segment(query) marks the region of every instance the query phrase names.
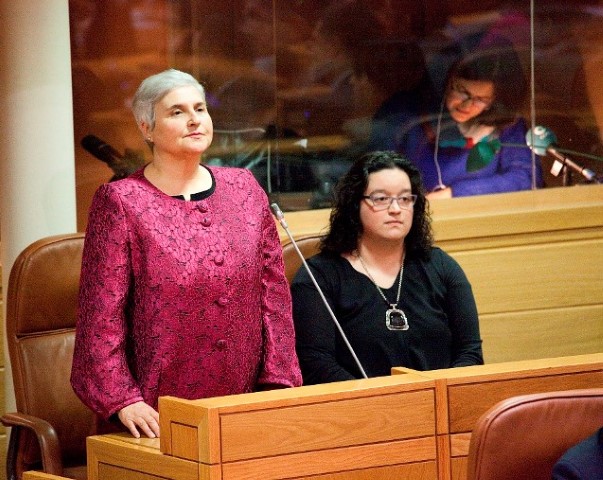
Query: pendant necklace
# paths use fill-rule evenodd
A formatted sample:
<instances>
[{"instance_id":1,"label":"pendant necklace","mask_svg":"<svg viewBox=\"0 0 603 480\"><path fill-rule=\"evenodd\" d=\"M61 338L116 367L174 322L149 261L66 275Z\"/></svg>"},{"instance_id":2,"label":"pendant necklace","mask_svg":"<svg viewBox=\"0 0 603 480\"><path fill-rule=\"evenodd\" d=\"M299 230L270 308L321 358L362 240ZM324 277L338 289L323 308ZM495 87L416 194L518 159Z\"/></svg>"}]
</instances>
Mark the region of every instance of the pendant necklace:
<instances>
[{"instance_id":1,"label":"pendant necklace","mask_svg":"<svg viewBox=\"0 0 603 480\"><path fill-rule=\"evenodd\" d=\"M357 256L369 278L375 286L383 299L391 308L386 311L385 323L388 329L393 331L408 330L409 326L407 318L405 314L402 310L397 308L400 299L402 282L404 267L404 257L403 257L400 268L397 295L395 303L390 303L387 299L384 293L373 278L363 260L361 257L359 252L357 252Z\"/></svg>"}]
</instances>

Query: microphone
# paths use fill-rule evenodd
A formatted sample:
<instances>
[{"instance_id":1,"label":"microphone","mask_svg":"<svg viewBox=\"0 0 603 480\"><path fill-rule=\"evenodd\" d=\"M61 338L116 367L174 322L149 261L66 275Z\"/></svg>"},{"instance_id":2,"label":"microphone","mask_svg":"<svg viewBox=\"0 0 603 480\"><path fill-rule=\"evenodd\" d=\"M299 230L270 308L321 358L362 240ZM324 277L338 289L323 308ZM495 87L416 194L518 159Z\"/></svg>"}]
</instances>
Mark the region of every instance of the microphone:
<instances>
[{"instance_id":1,"label":"microphone","mask_svg":"<svg viewBox=\"0 0 603 480\"><path fill-rule=\"evenodd\" d=\"M596 180L596 175L592 170L583 167L577 164L558 150L556 145L557 139L554 133L548 128L541 126L537 126L526 132L526 144L538 155L543 156L548 154L555 158L556 161L551 171L555 176L558 175L562 168L566 166L581 174L589 181Z\"/></svg>"},{"instance_id":2,"label":"microphone","mask_svg":"<svg viewBox=\"0 0 603 480\"><path fill-rule=\"evenodd\" d=\"M114 148L96 136L89 133L81 141L81 146L92 155L105 163L112 169L115 174L110 181L112 181L127 177L132 173L144 165L144 158L138 155L133 151L126 149L126 153L124 156Z\"/></svg>"},{"instance_id":3,"label":"microphone","mask_svg":"<svg viewBox=\"0 0 603 480\"><path fill-rule=\"evenodd\" d=\"M283 213L277 203L272 203L270 206L275 217L287 234L301 260L303 265L320 296L329 313L345 344L352 356L363 377L364 378L368 378L355 352L330 306L327 300L317 282L297 244L289 230L288 226Z\"/></svg>"},{"instance_id":4,"label":"microphone","mask_svg":"<svg viewBox=\"0 0 603 480\"><path fill-rule=\"evenodd\" d=\"M116 164L120 164L123 157L119 152L102 140L94 135L90 134L85 136L81 141L82 147L98 159L106 163L111 167Z\"/></svg>"}]
</instances>

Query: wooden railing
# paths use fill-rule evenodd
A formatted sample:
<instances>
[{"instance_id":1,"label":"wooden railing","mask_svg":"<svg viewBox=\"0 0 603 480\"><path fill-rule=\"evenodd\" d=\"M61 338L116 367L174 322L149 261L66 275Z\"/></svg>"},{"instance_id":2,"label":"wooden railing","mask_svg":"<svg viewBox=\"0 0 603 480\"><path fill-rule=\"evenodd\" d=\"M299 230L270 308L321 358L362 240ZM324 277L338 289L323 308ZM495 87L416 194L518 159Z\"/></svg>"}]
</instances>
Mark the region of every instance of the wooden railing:
<instances>
[{"instance_id":1,"label":"wooden railing","mask_svg":"<svg viewBox=\"0 0 603 480\"><path fill-rule=\"evenodd\" d=\"M133 439L129 434L88 437L88 480L134 480L140 478L178 480L310 479L317 480L384 480L394 478L417 480L465 480L470 434L477 419L498 401L521 394L588 388L603 384L603 354L515 362L423 372L406 369L394 369L392 376L196 400L184 400L171 397L160 397L161 439Z\"/></svg>"}]
</instances>

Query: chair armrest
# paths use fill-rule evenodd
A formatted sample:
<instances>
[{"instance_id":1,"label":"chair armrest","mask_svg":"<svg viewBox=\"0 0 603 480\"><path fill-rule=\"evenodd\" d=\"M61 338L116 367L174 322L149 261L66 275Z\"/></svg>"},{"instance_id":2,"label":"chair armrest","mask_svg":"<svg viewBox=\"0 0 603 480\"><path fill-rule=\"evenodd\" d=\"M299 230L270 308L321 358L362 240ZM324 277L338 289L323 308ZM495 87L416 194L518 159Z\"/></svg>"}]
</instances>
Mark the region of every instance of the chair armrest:
<instances>
[{"instance_id":1,"label":"chair armrest","mask_svg":"<svg viewBox=\"0 0 603 480\"><path fill-rule=\"evenodd\" d=\"M16 466L18 442L21 429L25 428L31 431L36 435L40 449L43 469L47 473L60 476L63 476L62 456L58 437L56 431L52 425L41 418L26 414L17 412L3 414L0 418L0 421L4 426L12 428L7 455L7 471L13 467L13 473Z\"/></svg>"}]
</instances>

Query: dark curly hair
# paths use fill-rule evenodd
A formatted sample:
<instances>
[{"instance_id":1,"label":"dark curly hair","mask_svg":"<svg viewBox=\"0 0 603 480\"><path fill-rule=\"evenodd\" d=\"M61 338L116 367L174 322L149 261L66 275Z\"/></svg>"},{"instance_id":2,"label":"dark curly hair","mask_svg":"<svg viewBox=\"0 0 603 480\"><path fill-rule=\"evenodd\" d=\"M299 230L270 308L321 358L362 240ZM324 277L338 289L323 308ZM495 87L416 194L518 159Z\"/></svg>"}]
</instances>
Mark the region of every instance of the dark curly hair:
<instances>
[{"instance_id":1,"label":"dark curly hair","mask_svg":"<svg viewBox=\"0 0 603 480\"><path fill-rule=\"evenodd\" d=\"M412 256L425 257L429 255L433 242L430 213L419 170L407 159L400 154L393 151L376 151L361 155L354 162L347 174L340 179L336 187L335 196L335 204L330 216L330 227L328 232L321 242L321 250L339 254L352 252L357 249L359 239L363 232L363 226L360 219L360 203L365 192L370 174L385 169L397 168L407 173L410 179L412 193L418 195L414 206L412 226L404 241L406 246L406 254Z\"/></svg>"}]
</instances>

